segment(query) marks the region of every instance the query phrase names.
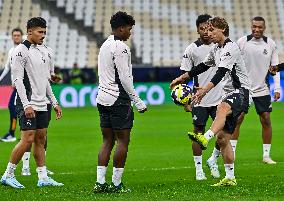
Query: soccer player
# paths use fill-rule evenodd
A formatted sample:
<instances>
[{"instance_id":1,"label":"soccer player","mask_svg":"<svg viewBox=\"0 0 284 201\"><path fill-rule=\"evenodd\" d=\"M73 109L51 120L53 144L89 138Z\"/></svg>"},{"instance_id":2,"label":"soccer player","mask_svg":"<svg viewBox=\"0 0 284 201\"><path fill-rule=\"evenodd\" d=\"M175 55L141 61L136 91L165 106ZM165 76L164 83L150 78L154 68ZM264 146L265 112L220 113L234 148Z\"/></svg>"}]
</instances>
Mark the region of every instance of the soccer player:
<instances>
[{"instance_id":1,"label":"soccer player","mask_svg":"<svg viewBox=\"0 0 284 201\"><path fill-rule=\"evenodd\" d=\"M100 125L103 137L103 143L100 151L98 155L97 180L94 188L94 192L129 192L130 190L124 186L121 180L127 156L129 141L130 143L130 133L133 125L134 115L131 104L132 101L140 113L146 112L147 108L144 102L139 97L135 91L133 84L131 57L130 49L123 41L128 40L131 34L131 28L135 25L135 21L132 16L124 12L119 11L112 16L110 20L112 31L112 33L103 44L100 49L98 57L99 88L97 98L97 105L100 117ZM110 185L106 184L105 177L108 164L110 159L110 155L115 143L117 141L116 149L113 158L113 168L112 181Z\"/></svg>"},{"instance_id":2,"label":"soccer player","mask_svg":"<svg viewBox=\"0 0 284 201\"><path fill-rule=\"evenodd\" d=\"M264 36L265 26L265 21L263 17L257 16L259 17L254 17L251 21L251 29L252 33L250 35L241 37L237 42L240 48L246 65L247 71L251 81L252 87L252 96L254 104L262 126L263 154L263 162L266 164L276 164L276 162L271 159L270 154L271 145L272 137L272 129L270 117L270 112L272 112L272 107L271 103L270 90L268 80L269 73L268 71L270 66L275 67L279 62L278 55L277 51L276 44L271 38ZM280 74L276 73L273 77L274 81L274 100L277 101L280 97ZM239 136L239 128L244 118L244 114L243 113L239 120L238 125L236 130L232 137L236 148L237 141Z\"/></svg>"},{"instance_id":3,"label":"soccer player","mask_svg":"<svg viewBox=\"0 0 284 201\"><path fill-rule=\"evenodd\" d=\"M58 83L61 79L61 78L55 75L54 72L54 57L53 50L49 47L45 45L37 45L37 47L45 56L49 58L48 63L49 61L49 69L50 75L48 78L51 82ZM27 151L24 154L22 158L23 165L21 174L24 176L29 176L31 175L30 170L29 162L31 151L31 147L29 147ZM51 101L50 101L47 96L46 102L47 103L48 119L48 126L51 119L51 114L52 108ZM48 175L52 175L55 173L47 169L47 173ZM46 156L47 144L47 138L46 136L45 147L45 154Z\"/></svg>"},{"instance_id":4,"label":"soccer player","mask_svg":"<svg viewBox=\"0 0 284 201\"><path fill-rule=\"evenodd\" d=\"M1 139L1 141L6 142L12 142L16 141L15 133L17 121L17 115L15 109L15 105L14 105L16 93L16 89L14 88L12 93L10 97L8 108L9 108L10 116L10 125L8 133L4 135ZM9 51L8 54L7 63L6 61L5 67L0 77L0 82L2 81L4 77L8 74L11 68L10 62L12 53L16 46L18 46L22 41L23 32L22 31L20 28L14 28L12 31L12 38L14 45Z\"/></svg>"},{"instance_id":5,"label":"soccer player","mask_svg":"<svg viewBox=\"0 0 284 201\"><path fill-rule=\"evenodd\" d=\"M16 88L17 92L16 109L20 124L21 136L21 140L15 147L13 150L8 164L6 170L1 179L1 183L4 185L8 185L14 188L24 188L24 186L17 181L15 177L14 172L25 151L34 143L34 157L37 165L38 181L37 186L61 186L64 184L54 181L52 178L48 177L45 165L45 158L44 147L46 136L46 129L48 125L48 117L46 101L46 95L52 100L52 104L56 112L57 119L61 118L62 112L52 92L48 79L50 73L49 72L48 62L49 58L38 49L36 46L42 44L46 33L46 21L40 17L33 17L27 21L27 39L16 47L12 54L11 65L12 81Z\"/></svg>"},{"instance_id":6,"label":"soccer player","mask_svg":"<svg viewBox=\"0 0 284 201\"><path fill-rule=\"evenodd\" d=\"M192 43L187 47L183 56L180 69L183 71L189 71L195 66L203 62L208 53L211 51L214 45L211 41L208 35L208 29L207 31L208 21L212 16L205 14L203 15L199 15L196 21L197 31L199 38L193 43ZM222 93L222 84L220 83L206 95L203 99L200 104L194 105L192 108L192 116L194 128L194 132L204 134L205 130L206 123L210 115L213 120L216 114L217 106L221 101ZM193 155L195 165L196 169L196 180L203 180L207 179L203 170L202 165L202 150L199 144L193 141L192 145ZM199 75L194 77L194 86L196 87L203 86L208 83L215 74L217 68L210 68L205 72ZM220 176L216 162L212 163L210 159L206 162L211 171L211 175L215 178L219 178ZM218 157L220 153L217 143L213 151L213 156ZM186 107L186 111L191 109Z\"/></svg>"},{"instance_id":7,"label":"soccer player","mask_svg":"<svg viewBox=\"0 0 284 201\"><path fill-rule=\"evenodd\" d=\"M217 135L217 141L219 145L223 159L226 173L225 178L212 186L232 186L237 185L234 173L234 156L231 144L230 143L231 136L234 131L238 117L243 112L247 112L249 105L249 93L250 84L245 65L239 48L237 44L233 42L228 38L229 34L229 26L226 20L220 17L215 17L209 20L209 29L208 34L211 38L213 43L216 43L213 50L208 55L204 61L190 71L173 80L170 86L172 88L176 85L191 77L193 77L215 66L219 68L216 73L209 83L205 86L199 87L198 91L193 97L193 104L200 103L203 97L223 79L226 83L224 87L228 92L230 91L218 106L217 109L216 116L209 130L203 135L192 132L188 133L192 140L198 142L204 150L206 149L210 139Z\"/></svg>"}]
</instances>

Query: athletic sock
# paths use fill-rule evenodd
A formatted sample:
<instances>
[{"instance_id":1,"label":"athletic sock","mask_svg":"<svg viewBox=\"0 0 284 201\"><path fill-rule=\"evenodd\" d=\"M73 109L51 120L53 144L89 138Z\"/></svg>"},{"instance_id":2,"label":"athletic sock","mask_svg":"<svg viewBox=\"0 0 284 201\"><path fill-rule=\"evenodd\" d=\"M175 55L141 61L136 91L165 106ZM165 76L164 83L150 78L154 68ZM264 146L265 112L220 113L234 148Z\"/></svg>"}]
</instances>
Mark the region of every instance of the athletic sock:
<instances>
[{"instance_id":1,"label":"athletic sock","mask_svg":"<svg viewBox=\"0 0 284 201\"><path fill-rule=\"evenodd\" d=\"M14 176L14 172L16 169L17 165L9 162L5 171L4 175L7 177L13 177Z\"/></svg>"},{"instance_id":2,"label":"athletic sock","mask_svg":"<svg viewBox=\"0 0 284 201\"><path fill-rule=\"evenodd\" d=\"M208 160L215 162L216 162L218 158L220 155L220 150L216 149L216 147L214 147L213 151L211 156Z\"/></svg>"},{"instance_id":3,"label":"athletic sock","mask_svg":"<svg viewBox=\"0 0 284 201\"><path fill-rule=\"evenodd\" d=\"M23 155L22 159L23 165L23 169L25 169L29 168L29 161L31 152L25 152Z\"/></svg>"},{"instance_id":4,"label":"athletic sock","mask_svg":"<svg viewBox=\"0 0 284 201\"><path fill-rule=\"evenodd\" d=\"M42 166L44 167L37 167L36 172L37 170L39 180L42 180L48 178L47 173L46 166Z\"/></svg>"},{"instance_id":5,"label":"athletic sock","mask_svg":"<svg viewBox=\"0 0 284 201\"><path fill-rule=\"evenodd\" d=\"M107 169L107 167L103 166L97 166L97 182L101 184L103 184L107 181L105 181L105 177Z\"/></svg>"},{"instance_id":6,"label":"athletic sock","mask_svg":"<svg viewBox=\"0 0 284 201\"><path fill-rule=\"evenodd\" d=\"M263 144L263 158L269 158L270 156L270 154L271 144Z\"/></svg>"},{"instance_id":7,"label":"athletic sock","mask_svg":"<svg viewBox=\"0 0 284 201\"><path fill-rule=\"evenodd\" d=\"M234 163L232 164L224 164L226 174L225 178L230 179L234 179L235 178L234 173Z\"/></svg>"},{"instance_id":8,"label":"athletic sock","mask_svg":"<svg viewBox=\"0 0 284 201\"><path fill-rule=\"evenodd\" d=\"M200 156L193 156L195 164L196 172L196 173L202 171L203 173L202 164L202 155Z\"/></svg>"},{"instance_id":9,"label":"athletic sock","mask_svg":"<svg viewBox=\"0 0 284 201\"><path fill-rule=\"evenodd\" d=\"M115 186L118 186L121 182L122 175L124 170L124 168L117 168L113 167L113 170L112 181Z\"/></svg>"},{"instance_id":10,"label":"athletic sock","mask_svg":"<svg viewBox=\"0 0 284 201\"><path fill-rule=\"evenodd\" d=\"M235 156L237 144L238 141L236 140L230 140L230 143L232 147L234 155L234 159L235 157Z\"/></svg>"},{"instance_id":11,"label":"athletic sock","mask_svg":"<svg viewBox=\"0 0 284 201\"><path fill-rule=\"evenodd\" d=\"M204 136L208 141L214 137L214 133L209 129L204 135Z\"/></svg>"}]
</instances>

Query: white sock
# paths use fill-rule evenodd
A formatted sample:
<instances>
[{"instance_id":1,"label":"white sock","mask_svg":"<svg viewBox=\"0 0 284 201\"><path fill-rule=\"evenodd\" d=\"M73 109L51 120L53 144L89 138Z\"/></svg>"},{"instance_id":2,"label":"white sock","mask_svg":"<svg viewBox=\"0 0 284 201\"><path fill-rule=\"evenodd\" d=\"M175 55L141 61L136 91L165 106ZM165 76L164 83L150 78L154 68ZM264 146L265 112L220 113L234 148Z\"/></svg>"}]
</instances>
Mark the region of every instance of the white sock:
<instances>
[{"instance_id":1,"label":"white sock","mask_svg":"<svg viewBox=\"0 0 284 201\"><path fill-rule=\"evenodd\" d=\"M213 151L211 156L208 160L215 162L216 162L218 158L220 155L220 150L216 149L216 147L214 147Z\"/></svg>"},{"instance_id":2,"label":"white sock","mask_svg":"<svg viewBox=\"0 0 284 201\"><path fill-rule=\"evenodd\" d=\"M195 164L196 169L196 173L202 171L203 173L202 164L202 155L200 156L193 156Z\"/></svg>"},{"instance_id":3,"label":"white sock","mask_svg":"<svg viewBox=\"0 0 284 201\"><path fill-rule=\"evenodd\" d=\"M101 184L104 184L105 182L105 177L107 169L107 167L103 166L97 166L97 182Z\"/></svg>"},{"instance_id":4,"label":"white sock","mask_svg":"<svg viewBox=\"0 0 284 201\"><path fill-rule=\"evenodd\" d=\"M112 181L115 186L118 186L121 182L122 175L124 170L124 168L117 168L113 167L113 170Z\"/></svg>"},{"instance_id":5,"label":"white sock","mask_svg":"<svg viewBox=\"0 0 284 201\"><path fill-rule=\"evenodd\" d=\"M25 152L22 158L23 165L23 169L28 169L29 167L29 161L31 152Z\"/></svg>"},{"instance_id":6,"label":"white sock","mask_svg":"<svg viewBox=\"0 0 284 201\"><path fill-rule=\"evenodd\" d=\"M48 178L47 173L46 166L42 166L44 167L37 167L36 172L37 170L39 180L45 179Z\"/></svg>"},{"instance_id":7,"label":"white sock","mask_svg":"<svg viewBox=\"0 0 284 201\"><path fill-rule=\"evenodd\" d=\"M235 158L235 154L238 140L237 142L237 140L230 140L230 143L232 147L234 155L234 159Z\"/></svg>"},{"instance_id":8,"label":"white sock","mask_svg":"<svg viewBox=\"0 0 284 201\"><path fill-rule=\"evenodd\" d=\"M214 133L209 129L204 135L204 136L208 141L214 137Z\"/></svg>"},{"instance_id":9,"label":"white sock","mask_svg":"<svg viewBox=\"0 0 284 201\"><path fill-rule=\"evenodd\" d=\"M270 154L271 144L263 144L263 158L269 158L270 156Z\"/></svg>"},{"instance_id":10,"label":"white sock","mask_svg":"<svg viewBox=\"0 0 284 201\"><path fill-rule=\"evenodd\" d=\"M6 177L13 177L14 176L14 172L16 169L17 165L13 164L9 162L7 166L6 170L4 174Z\"/></svg>"},{"instance_id":11,"label":"white sock","mask_svg":"<svg viewBox=\"0 0 284 201\"><path fill-rule=\"evenodd\" d=\"M234 173L234 163L232 164L224 164L226 174L225 178L230 179L234 179L235 178Z\"/></svg>"}]
</instances>

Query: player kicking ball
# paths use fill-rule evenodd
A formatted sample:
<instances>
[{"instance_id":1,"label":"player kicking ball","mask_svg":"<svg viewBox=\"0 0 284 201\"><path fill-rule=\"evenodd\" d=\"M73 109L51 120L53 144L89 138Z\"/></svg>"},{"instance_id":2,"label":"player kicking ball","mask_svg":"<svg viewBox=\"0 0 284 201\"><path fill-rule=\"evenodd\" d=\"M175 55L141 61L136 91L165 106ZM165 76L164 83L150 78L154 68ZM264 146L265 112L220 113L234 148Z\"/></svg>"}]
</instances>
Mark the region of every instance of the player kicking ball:
<instances>
[{"instance_id":1,"label":"player kicking ball","mask_svg":"<svg viewBox=\"0 0 284 201\"><path fill-rule=\"evenodd\" d=\"M235 129L238 118L242 112L247 112L249 105L250 84L245 65L238 46L228 38L229 34L229 26L226 20L220 17L215 17L209 20L209 25L208 34L211 38L213 43L215 43L215 47L209 53L204 61L191 70L172 81L170 87L172 88L178 84L182 83L186 80L199 74L206 71L211 67L216 67L218 68L216 73L211 80L206 86L199 87L197 93L192 97L193 104L198 104L206 94L220 82L224 79L226 91L228 92L226 96L218 106L217 108L216 117L213 122L210 129L203 135L192 132L188 133L191 139L199 144L204 151L207 147L209 142L216 134L217 138L217 142L220 148L225 168L226 176L219 182L211 186L235 186L237 183L234 173L234 156L232 147L230 143L231 136Z\"/></svg>"}]
</instances>

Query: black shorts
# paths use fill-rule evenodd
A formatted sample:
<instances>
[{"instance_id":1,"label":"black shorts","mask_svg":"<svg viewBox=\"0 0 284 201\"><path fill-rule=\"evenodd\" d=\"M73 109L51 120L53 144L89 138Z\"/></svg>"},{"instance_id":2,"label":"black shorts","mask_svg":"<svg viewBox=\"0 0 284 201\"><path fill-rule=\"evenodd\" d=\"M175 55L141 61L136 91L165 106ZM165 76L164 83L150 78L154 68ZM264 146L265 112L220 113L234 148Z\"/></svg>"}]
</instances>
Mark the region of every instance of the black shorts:
<instances>
[{"instance_id":1,"label":"black shorts","mask_svg":"<svg viewBox=\"0 0 284 201\"><path fill-rule=\"evenodd\" d=\"M199 107L193 107L192 110L192 114L193 124L196 126L206 126L206 123L210 115L213 121L215 119L216 115L217 106L205 107L197 106Z\"/></svg>"},{"instance_id":2,"label":"black shorts","mask_svg":"<svg viewBox=\"0 0 284 201\"><path fill-rule=\"evenodd\" d=\"M236 127L238 119L242 112L247 113L249 109L249 90L242 88L240 88L240 89L228 95L222 102L226 102L227 103L231 106L232 114L226 117L226 120L225 125L223 129L227 132L231 134L233 133Z\"/></svg>"},{"instance_id":3,"label":"black shorts","mask_svg":"<svg viewBox=\"0 0 284 201\"><path fill-rule=\"evenodd\" d=\"M272 112L271 96L269 95L265 95L267 96L253 97L253 99L256 110L259 115L265 112Z\"/></svg>"},{"instance_id":4,"label":"black shorts","mask_svg":"<svg viewBox=\"0 0 284 201\"><path fill-rule=\"evenodd\" d=\"M133 127L134 115L132 107L130 104L128 105L105 106L99 104L97 104L98 109L100 117L100 127L103 128L111 128L117 130L130 129Z\"/></svg>"},{"instance_id":5,"label":"black shorts","mask_svg":"<svg viewBox=\"0 0 284 201\"><path fill-rule=\"evenodd\" d=\"M48 112L46 111L35 111L35 118L27 118L25 115L23 109L21 113L22 114L18 114L19 118L19 121L20 129L24 131L27 130L33 130L47 128L48 126Z\"/></svg>"}]
</instances>

